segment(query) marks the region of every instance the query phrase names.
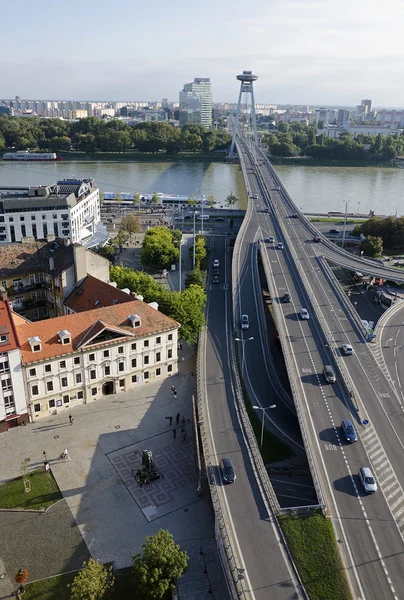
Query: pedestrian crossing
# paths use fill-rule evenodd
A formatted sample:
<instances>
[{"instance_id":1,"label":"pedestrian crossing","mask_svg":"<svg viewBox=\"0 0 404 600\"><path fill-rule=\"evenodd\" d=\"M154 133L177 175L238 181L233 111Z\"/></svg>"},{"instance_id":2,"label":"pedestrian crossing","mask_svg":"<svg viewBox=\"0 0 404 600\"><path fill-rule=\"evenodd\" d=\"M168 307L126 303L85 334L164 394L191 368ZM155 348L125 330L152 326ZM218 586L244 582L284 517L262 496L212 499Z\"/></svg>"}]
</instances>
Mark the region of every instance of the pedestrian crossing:
<instances>
[{"instance_id":1,"label":"pedestrian crossing","mask_svg":"<svg viewBox=\"0 0 404 600\"><path fill-rule=\"evenodd\" d=\"M403 540L404 540L404 492L389 460L372 425L369 424L360 436L365 449L370 461L378 483L383 492Z\"/></svg>"}]
</instances>

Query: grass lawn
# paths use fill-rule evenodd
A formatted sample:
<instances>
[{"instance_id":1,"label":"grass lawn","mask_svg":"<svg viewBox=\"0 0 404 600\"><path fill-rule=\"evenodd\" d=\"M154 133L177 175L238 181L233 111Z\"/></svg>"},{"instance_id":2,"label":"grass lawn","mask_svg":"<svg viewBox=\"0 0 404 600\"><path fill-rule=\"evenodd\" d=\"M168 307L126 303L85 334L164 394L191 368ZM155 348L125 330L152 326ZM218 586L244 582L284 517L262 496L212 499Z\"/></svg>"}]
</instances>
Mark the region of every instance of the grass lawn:
<instances>
[{"instance_id":1,"label":"grass lawn","mask_svg":"<svg viewBox=\"0 0 404 600\"><path fill-rule=\"evenodd\" d=\"M285 536L288 545L310 600L352 600L350 591L339 553L332 525L330 520L318 513L305 516L280 516L279 521Z\"/></svg>"},{"instance_id":2,"label":"grass lawn","mask_svg":"<svg viewBox=\"0 0 404 600\"><path fill-rule=\"evenodd\" d=\"M29 473L29 479L31 487L31 491L26 494L22 477L20 477L4 484L0 485L0 508L5 509L9 509L20 508L37 510L46 508L62 498L61 494L54 478L50 471L46 472L41 469Z\"/></svg>"},{"instance_id":3,"label":"grass lawn","mask_svg":"<svg viewBox=\"0 0 404 600\"><path fill-rule=\"evenodd\" d=\"M343 224L344 222L344 218L326 217L311 217L309 218L310 222L328 222L337 224ZM361 218L348 218L347 220L347 224L362 223L367 221L369 219Z\"/></svg>"}]
</instances>

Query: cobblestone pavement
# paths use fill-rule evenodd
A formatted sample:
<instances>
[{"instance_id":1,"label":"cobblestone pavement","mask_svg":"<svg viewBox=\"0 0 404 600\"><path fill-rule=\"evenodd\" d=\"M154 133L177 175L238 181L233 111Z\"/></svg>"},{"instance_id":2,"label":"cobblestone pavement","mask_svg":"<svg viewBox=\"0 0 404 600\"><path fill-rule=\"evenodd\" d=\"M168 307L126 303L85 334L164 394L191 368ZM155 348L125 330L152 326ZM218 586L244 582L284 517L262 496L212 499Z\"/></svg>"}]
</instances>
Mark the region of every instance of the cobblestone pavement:
<instances>
[{"instance_id":1,"label":"cobblestone pavement","mask_svg":"<svg viewBox=\"0 0 404 600\"><path fill-rule=\"evenodd\" d=\"M88 405L79 406L73 410L74 424L69 425L68 410L34 424L10 430L0 436L0 454L2 458L0 480L5 481L19 475L20 463L28 457L31 469L41 466L45 450L54 475L91 556L103 562L112 561L116 569L131 566L131 556L140 551L146 537L154 534L161 528L169 530L180 545L189 550L190 564L186 579L189 593L192 588L192 573L202 594L194 597L199 599L210 599L208 580L210 573L218 591L216 598L228 598L218 559L209 561L209 573L202 572L204 584L200 582L200 547L204 548L209 556L215 554L213 513L208 491L201 497L196 494L197 484L194 459L191 423L192 409L191 398L194 391L194 365L191 353L184 344L184 351L180 353L180 373L164 381L145 384L137 389L104 398ZM34 540L41 540L41 531L32 519L33 536L26 545L27 553L35 557L30 572L30 580L57 573L66 568L77 554L77 543L68 545L71 556L57 561L52 552L38 553ZM162 474L161 479L141 488L135 486L132 470L140 465L141 451L145 449L153 451L153 457ZM0 569L10 580L20 566L20 544L16 544L10 556L0 548ZM175 440L173 434L177 413L186 419L186 442L182 439L180 422ZM61 461L57 458L67 446L72 461ZM7 535L12 535L12 518L9 517ZM176 386L178 398L174 399L171 389L172 384ZM184 592L180 597L184 600L195 599ZM171 427L166 416L173 416L173 423ZM3 520L7 521L6 515L16 513L2 513ZM65 528L74 527L66 523ZM36 521L41 523L42 515Z\"/></svg>"}]
</instances>

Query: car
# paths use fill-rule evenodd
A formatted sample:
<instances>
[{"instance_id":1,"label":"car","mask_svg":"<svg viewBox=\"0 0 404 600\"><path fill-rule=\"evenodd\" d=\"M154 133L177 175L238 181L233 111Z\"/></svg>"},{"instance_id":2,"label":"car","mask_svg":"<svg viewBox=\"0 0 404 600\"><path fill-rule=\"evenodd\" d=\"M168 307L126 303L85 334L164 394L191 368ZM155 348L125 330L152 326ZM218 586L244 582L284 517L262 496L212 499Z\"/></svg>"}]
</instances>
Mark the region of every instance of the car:
<instances>
[{"instance_id":1,"label":"car","mask_svg":"<svg viewBox=\"0 0 404 600\"><path fill-rule=\"evenodd\" d=\"M269 243L273 243L275 242L275 238L273 236L269 236L268 241Z\"/></svg>"},{"instance_id":2,"label":"car","mask_svg":"<svg viewBox=\"0 0 404 600\"><path fill-rule=\"evenodd\" d=\"M216 217L212 219L213 221L217 222L221 222L225 221L225 218L223 217Z\"/></svg>"},{"instance_id":3,"label":"car","mask_svg":"<svg viewBox=\"0 0 404 600\"><path fill-rule=\"evenodd\" d=\"M335 383L336 381L336 375L334 369L330 366L332 365L324 365L323 372L325 378L328 384L329 383Z\"/></svg>"},{"instance_id":4,"label":"car","mask_svg":"<svg viewBox=\"0 0 404 600\"><path fill-rule=\"evenodd\" d=\"M350 355L354 354L354 352L353 347L349 344L346 343L342 345L342 350L343 354L347 356Z\"/></svg>"},{"instance_id":5,"label":"car","mask_svg":"<svg viewBox=\"0 0 404 600\"><path fill-rule=\"evenodd\" d=\"M216 276L216 274L213 278L213 283L218 284L219 282L219 276Z\"/></svg>"},{"instance_id":6,"label":"car","mask_svg":"<svg viewBox=\"0 0 404 600\"><path fill-rule=\"evenodd\" d=\"M265 211L264 212L268 214L270 213L270 209L269 208L265 208Z\"/></svg>"},{"instance_id":7,"label":"car","mask_svg":"<svg viewBox=\"0 0 404 600\"><path fill-rule=\"evenodd\" d=\"M321 242L321 238L317 236L316 236L314 237L313 238L313 242L317 243Z\"/></svg>"},{"instance_id":8,"label":"car","mask_svg":"<svg viewBox=\"0 0 404 600\"><path fill-rule=\"evenodd\" d=\"M296 213L295 213L291 215L293 219L294 218L298 218L298 214Z\"/></svg>"},{"instance_id":9,"label":"car","mask_svg":"<svg viewBox=\"0 0 404 600\"><path fill-rule=\"evenodd\" d=\"M230 458L222 458L220 461L220 469L222 477L224 483L234 483L236 480L236 475L232 462Z\"/></svg>"},{"instance_id":10,"label":"car","mask_svg":"<svg viewBox=\"0 0 404 600\"><path fill-rule=\"evenodd\" d=\"M341 428L345 438L348 442L352 443L357 441L357 435L354 427L351 421L347 420L343 420L341 423Z\"/></svg>"},{"instance_id":11,"label":"car","mask_svg":"<svg viewBox=\"0 0 404 600\"><path fill-rule=\"evenodd\" d=\"M201 221L201 220L205 221L210 219L210 216L208 215L200 215L196 218Z\"/></svg>"},{"instance_id":12,"label":"car","mask_svg":"<svg viewBox=\"0 0 404 600\"><path fill-rule=\"evenodd\" d=\"M253 197L253 199L258 199L258 194L254 194Z\"/></svg>"},{"instance_id":13,"label":"car","mask_svg":"<svg viewBox=\"0 0 404 600\"><path fill-rule=\"evenodd\" d=\"M301 308L300 315L302 320L308 320L310 316L308 310L304 308Z\"/></svg>"},{"instance_id":14,"label":"car","mask_svg":"<svg viewBox=\"0 0 404 600\"><path fill-rule=\"evenodd\" d=\"M362 485L365 492L369 494L377 492L377 484L375 480L372 472L369 467L361 467L358 472L358 475Z\"/></svg>"},{"instance_id":15,"label":"car","mask_svg":"<svg viewBox=\"0 0 404 600\"><path fill-rule=\"evenodd\" d=\"M184 218L184 220L191 220L193 217L190 215L185 215Z\"/></svg>"},{"instance_id":16,"label":"car","mask_svg":"<svg viewBox=\"0 0 404 600\"><path fill-rule=\"evenodd\" d=\"M215 259L213 262L213 268L218 268L220 267L220 263L218 259Z\"/></svg>"},{"instance_id":17,"label":"car","mask_svg":"<svg viewBox=\"0 0 404 600\"><path fill-rule=\"evenodd\" d=\"M277 247L277 249L283 249L284 247L283 243L282 242L278 242Z\"/></svg>"},{"instance_id":18,"label":"car","mask_svg":"<svg viewBox=\"0 0 404 600\"><path fill-rule=\"evenodd\" d=\"M329 233L334 234L340 234L340 230L338 229L331 229L330 228Z\"/></svg>"},{"instance_id":19,"label":"car","mask_svg":"<svg viewBox=\"0 0 404 600\"><path fill-rule=\"evenodd\" d=\"M290 303L291 302L291 298L290 294L286 292L283 297L283 301L286 303Z\"/></svg>"},{"instance_id":20,"label":"car","mask_svg":"<svg viewBox=\"0 0 404 600\"><path fill-rule=\"evenodd\" d=\"M173 220L176 221L182 221L182 216L175 216Z\"/></svg>"},{"instance_id":21,"label":"car","mask_svg":"<svg viewBox=\"0 0 404 600\"><path fill-rule=\"evenodd\" d=\"M220 274L220 270L216 268L216 269L213 270L213 276L219 276Z\"/></svg>"},{"instance_id":22,"label":"car","mask_svg":"<svg viewBox=\"0 0 404 600\"><path fill-rule=\"evenodd\" d=\"M241 317L241 328L244 329L248 329L249 327L249 318L247 314L243 314Z\"/></svg>"}]
</instances>

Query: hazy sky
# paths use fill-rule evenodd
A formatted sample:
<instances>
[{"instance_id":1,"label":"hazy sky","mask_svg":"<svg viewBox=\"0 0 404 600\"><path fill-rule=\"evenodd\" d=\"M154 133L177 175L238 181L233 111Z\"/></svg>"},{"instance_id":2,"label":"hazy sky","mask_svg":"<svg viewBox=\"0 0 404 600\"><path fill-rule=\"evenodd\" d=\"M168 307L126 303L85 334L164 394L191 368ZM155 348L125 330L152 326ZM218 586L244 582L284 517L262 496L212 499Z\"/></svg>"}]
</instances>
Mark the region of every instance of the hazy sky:
<instances>
[{"instance_id":1,"label":"hazy sky","mask_svg":"<svg viewBox=\"0 0 404 600\"><path fill-rule=\"evenodd\" d=\"M94 2L78 0L39 2L20 0L16 3L2 0L0 14L2 38L0 60L0 98L19 96L26 98L143 100L167 98L176 101L183 83L197 77L211 77L214 101L237 102L238 86L234 76L245 69L252 70L260 77L255 86L257 102L355 105L363 98L372 98L375 106L404 106L403 66L404 62L404 0L248 0L205 0L198 2L155 0L151 2L127 0L98 0Z\"/></svg>"}]
</instances>

